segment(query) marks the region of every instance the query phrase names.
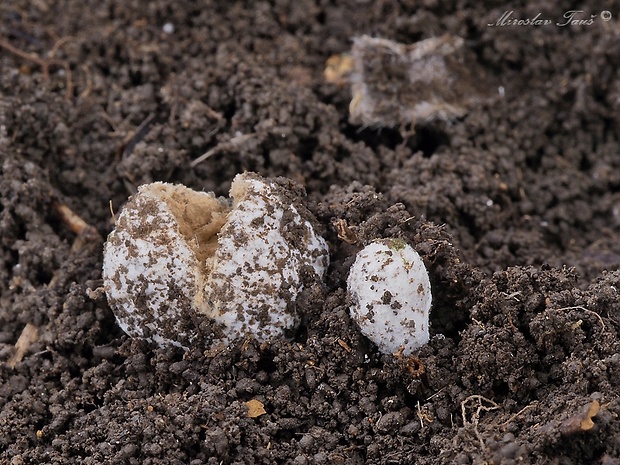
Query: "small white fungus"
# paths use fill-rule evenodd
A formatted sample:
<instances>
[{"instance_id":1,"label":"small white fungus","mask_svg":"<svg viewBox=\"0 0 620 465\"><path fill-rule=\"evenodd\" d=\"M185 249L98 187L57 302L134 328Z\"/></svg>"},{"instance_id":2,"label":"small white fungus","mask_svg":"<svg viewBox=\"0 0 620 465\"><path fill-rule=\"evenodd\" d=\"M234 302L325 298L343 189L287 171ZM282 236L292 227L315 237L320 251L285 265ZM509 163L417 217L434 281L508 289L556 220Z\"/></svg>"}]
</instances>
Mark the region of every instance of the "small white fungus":
<instances>
[{"instance_id":1,"label":"small white fungus","mask_svg":"<svg viewBox=\"0 0 620 465\"><path fill-rule=\"evenodd\" d=\"M115 230L109 235L104 248L103 279L108 301L122 330L131 336L152 340L160 345L171 344L187 348L198 335L201 323L205 318L217 324L219 342L226 344L236 339L251 336L262 342L281 335L297 326L299 318L295 309L296 298L307 283L309 274L319 281L327 269L329 256L326 242L313 230L311 213L301 204L300 193L289 185L263 178L251 172L235 176L231 188L232 202L211 193L197 192L184 186L157 182L141 186L136 194L129 199L118 218Z\"/></svg>"},{"instance_id":2,"label":"small white fungus","mask_svg":"<svg viewBox=\"0 0 620 465\"><path fill-rule=\"evenodd\" d=\"M352 318L359 326L362 333L378 346L381 353L395 353L401 350L403 354L409 354L428 342L429 338L429 315L432 297L428 273L421 258L413 248L401 239L388 239L371 243L359 252L350 270L347 283L352 303L350 310Z\"/></svg>"}]
</instances>

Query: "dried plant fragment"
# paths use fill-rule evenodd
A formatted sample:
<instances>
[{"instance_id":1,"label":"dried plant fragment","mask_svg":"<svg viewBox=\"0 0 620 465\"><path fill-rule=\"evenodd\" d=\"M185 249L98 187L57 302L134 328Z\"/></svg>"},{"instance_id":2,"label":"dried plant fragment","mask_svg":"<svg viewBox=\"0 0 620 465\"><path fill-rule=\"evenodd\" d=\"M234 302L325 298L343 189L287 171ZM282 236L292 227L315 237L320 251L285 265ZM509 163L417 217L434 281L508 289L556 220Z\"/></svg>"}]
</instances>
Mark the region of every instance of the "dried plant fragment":
<instances>
[{"instance_id":1,"label":"dried plant fragment","mask_svg":"<svg viewBox=\"0 0 620 465\"><path fill-rule=\"evenodd\" d=\"M595 424L592 419L597 415L600 410L600 404L597 400L593 400L592 402L583 407L582 411L578 414L571 417L561 423L559 427L560 432L564 435L568 435L591 430Z\"/></svg>"},{"instance_id":2,"label":"dried plant fragment","mask_svg":"<svg viewBox=\"0 0 620 465\"><path fill-rule=\"evenodd\" d=\"M256 418L263 415L267 413L264 408L264 404L256 399L251 400L246 402L246 406L248 407L247 416L250 418Z\"/></svg>"},{"instance_id":3,"label":"dried plant fragment","mask_svg":"<svg viewBox=\"0 0 620 465\"><path fill-rule=\"evenodd\" d=\"M24 328L20 336L15 344L15 352L12 357L8 360L8 364L11 369L15 368L16 365L23 360L25 354L32 343L36 342L38 335L38 328L32 324L28 323Z\"/></svg>"},{"instance_id":4,"label":"dried plant fragment","mask_svg":"<svg viewBox=\"0 0 620 465\"><path fill-rule=\"evenodd\" d=\"M331 55L326 62L326 66L324 72L324 77L326 81L340 86L346 83L348 78L354 67L354 62L352 56L345 54Z\"/></svg>"}]
</instances>

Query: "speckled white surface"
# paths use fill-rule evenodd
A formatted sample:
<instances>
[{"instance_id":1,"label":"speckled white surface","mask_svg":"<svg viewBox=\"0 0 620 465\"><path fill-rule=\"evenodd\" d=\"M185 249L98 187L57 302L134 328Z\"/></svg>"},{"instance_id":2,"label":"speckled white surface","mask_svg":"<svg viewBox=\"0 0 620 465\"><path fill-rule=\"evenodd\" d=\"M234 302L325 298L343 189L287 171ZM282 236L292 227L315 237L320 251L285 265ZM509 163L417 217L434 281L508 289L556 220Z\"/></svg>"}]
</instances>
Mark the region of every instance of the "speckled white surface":
<instances>
[{"instance_id":1,"label":"speckled white surface","mask_svg":"<svg viewBox=\"0 0 620 465\"><path fill-rule=\"evenodd\" d=\"M301 216L295 206L284 201L279 186L268 180L243 174L236 177L231 188L231 193L244 191L243 198L235 200L235 206L219 235L219 245L213 258L213 269L205 287L205 311L211 317L226 324L231 340L251 333L260 341L265 341L297 326L300 318L291 306L304 286L300 277L301 268L310 264L318 277L323 277L328 265L328 249L325 240L315 233L311 224Z\"/></svg>"},{"instance_id":2,"label":"speckled white surface","mask_svg":"<svg viewBox=\"0 0 620 465\"><path fill-rule=\"evenodd\" d=\"M182 309L186 311L191 308L197 292L198 268L195 255L179 231L177 220L166 203L161 197L160 189L166 186L163 182L140 186L138 193L131 198L119 216L115 230L110 234L104 247L103 264L104 288L119 325L131 337L142 337L163 344L170 343L182 347L181 341L191 340L191 335L186 333L179 317Z\"/></svg>"},{"instance_id":3,"label":"speckled white surface","mask_svg":"<svg viewBox=\"0 0 620 465\"><path fill-rule=\"evenodd\" d=\"M299 210L304 208L296 194L289 192L279 184L251 173L243 173L234 178L230 193L235 196L232 208L218 234L215 251L203 264L197 254L198 240L179 224L181 220L167 202L169 192L188 190L183 186L157 183L141 186L137 194L131 197L119 216L115 230L110 234L104 248L103 279L108 301L121 328L132 337L146 338L161 345L172 344L186 348L198 336L196 326L202 318L209 318L222 325L221 343L227 343L250 335L262 342L281 335L298 325L299 319L295 307L296 296L303 290L302 269L311 266L320 281L327 269L329 258L327 244L314 230L307 218L308 212L301 214ZM192 202L215 201L214 194L192 193ZM190 205L186 210L190 211L197 205Z\"/></svg>"},{"instance_id":4,"label":"speckled white surface","mask_svg":"<svg viewBox=\"0 0 620 465\"><path fill-rule=\"evenodd\" d=\"M388 239L371 243L358 253L355 261L350 270L347 282L352 304L350 310L352 318L359 326L363 334L376 344L382 353L395 353L403 346L403 354L409 354L428 342L429 338L429 315L432 298L428 274L421 258L413 248L399 239L392 240Z\"/></svg>"}]
</instances>

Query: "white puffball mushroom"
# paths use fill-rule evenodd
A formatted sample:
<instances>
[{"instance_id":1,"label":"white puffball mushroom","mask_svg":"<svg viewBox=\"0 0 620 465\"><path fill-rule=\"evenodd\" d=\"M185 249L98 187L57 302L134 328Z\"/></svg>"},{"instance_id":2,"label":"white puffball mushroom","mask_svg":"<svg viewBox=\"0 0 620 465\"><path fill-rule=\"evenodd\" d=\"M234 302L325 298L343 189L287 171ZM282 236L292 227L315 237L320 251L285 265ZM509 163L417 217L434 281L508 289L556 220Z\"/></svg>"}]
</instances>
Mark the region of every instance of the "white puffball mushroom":
<instances>
[{"instance_id":1,"label":"white puffball mushroom","mask_svg":"<svg viewBox=\"0 0 620 465\"><path fill-rule=\"evenodd\" d=\"M351 315L363 334L376 344L382 353L395 353L402 351L406 356L429 341L429 315L432 297L428 274L420 255L402 239L387 239L371 243L358 253L349 273L347 284L352 304L350 308Z\"/></svg>"},{"instance_id":2,"label":"white puffball mushroom","mask_svg":"<svg viewBox=\"0 0 620 465\"><path fill-rule=\"evenodd\" d=\"M108 301L121 328L130 336L152 340L161 346L171 344L186 348L198 337L202 322L206 319L213 323L214 334L205 335L226 344L243 337L253 336L260 342L281 336L298 325L299 319L295 309L296 298L307 284L308 274L320 281L327 269L329 258L326 241L314 231L312 214L301 203L300 192L286 183L263 178L252 172L236 175L230 190L232 201L217 197L212 193L196 192L184 186L158 182L141 186L125 205L104 247L103 278Z\"/></svg>"}]
</instances>

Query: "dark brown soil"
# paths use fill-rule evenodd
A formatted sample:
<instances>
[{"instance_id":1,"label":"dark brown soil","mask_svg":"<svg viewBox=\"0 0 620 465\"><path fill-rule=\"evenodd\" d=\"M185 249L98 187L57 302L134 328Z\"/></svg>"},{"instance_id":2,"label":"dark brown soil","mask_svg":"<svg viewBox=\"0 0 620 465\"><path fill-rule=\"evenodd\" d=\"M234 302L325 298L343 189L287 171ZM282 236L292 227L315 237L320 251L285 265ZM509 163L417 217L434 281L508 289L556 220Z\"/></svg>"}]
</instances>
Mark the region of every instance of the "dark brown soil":
<instances>
[{"instance_id":1,"label":"dark brown soil","mask_svg":"<svg viewBox=\"0 0 620 465\"><path fill-rule=\"evenodd\" d=\"M590 26L486 26L511 9L515 18L543 17L561 21L565 10L539 2L481 7L474 2L342 1L207 2L7 0L0 3L0 464L446 464L620 464L620 52L619 1L606 2L612 21L601 21L599 2L581 2L582 18L598 15ZM332 263L323 287L310 288L300 302L306 321L296 338L259 346L251 340L215 353L202 345L189 352L158 349L123 335L100 292L103 239L113 227L112 216L139 184L159 179L225 195L234 174L245 170L291 178L306 187L308 203L330 245ZM409 44L446 33L462 36L477 65L504 90L471 106L467 114L453 121L394 128L359 127L348 122L349 87L324 81L326 59L351 49L351 38L365 34ZM420 252L430 271L434 297L431 342L411 360L380 354L349 320L345 280L357 249L373 238L403 236ZM355 245L337 235L343 221L359 239ZM267 413L247 416L250 400L260 401ZM212 149L211 157L193 167L191 162Z\"/></svg>"}]
</instances>

